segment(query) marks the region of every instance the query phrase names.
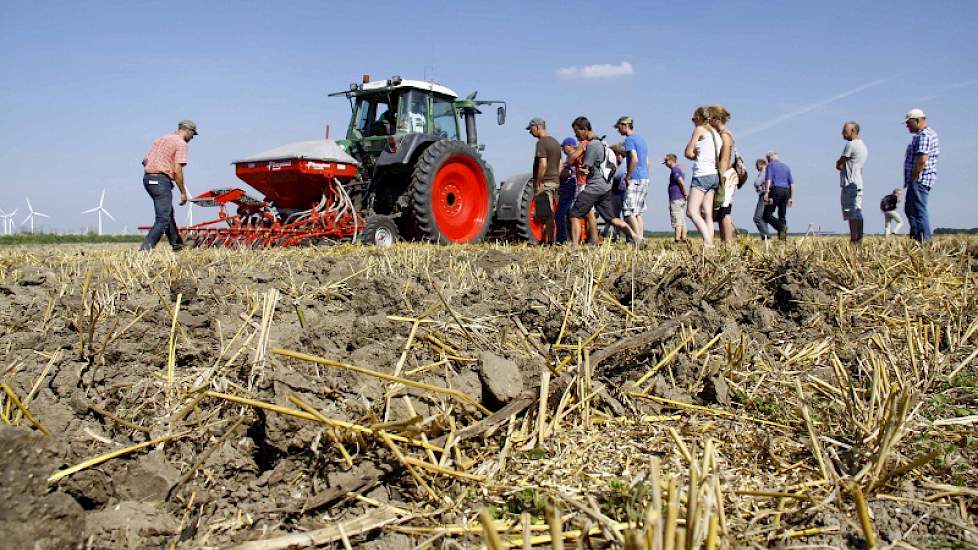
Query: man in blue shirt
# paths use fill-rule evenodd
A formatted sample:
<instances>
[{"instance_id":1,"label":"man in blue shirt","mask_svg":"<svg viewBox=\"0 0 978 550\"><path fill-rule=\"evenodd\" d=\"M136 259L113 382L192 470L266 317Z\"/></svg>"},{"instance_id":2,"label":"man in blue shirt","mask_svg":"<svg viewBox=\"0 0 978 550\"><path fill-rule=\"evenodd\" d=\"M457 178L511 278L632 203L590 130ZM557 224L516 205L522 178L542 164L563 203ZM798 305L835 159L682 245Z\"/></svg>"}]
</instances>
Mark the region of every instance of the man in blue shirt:
<instances>
[{"instance_id":1,"label":"man in blue shirt","mask_svg":"<svg viewBox=\"0 0 978 550\"><path fill-rule=\"evenodd\" d=\"M905 115L905 123L910 133L914 135L906 150L904 165L904 185L906 189L905 209L910 227L910 237L920 242L930 240L932 236L927 209L929 192L936 179L937 160L940 154L939 140L936 132L928 127L925 113L919 109L913 109Z\"/></svg>"},{"instance_id":2,"label":"man in blue shirt","mask_svg":"<svg viewBox=\"0 0 978 550\"><path fill-rule=\"evenodd\" d=\"M778 233L779 240L785 241L787 234L786 212L789 207L793 206L793 180L790 169L787 165L779 160L777 152L769 151L766 156L768 163L765 172L765 187L764 200L766 204L763 217L764 221L776 229ZM774 217L775 208L778 212L778 218Z\"/></svg>"},{"instance_id":3,"label":"man in blue shirt","mask_svg":"<svg viewBox=\"0 0 978 550\"><path fill-rule=\"evenodd\" d=\"M632 118L628 116L622 116L617 120L615 127L621 135L625 137L623 145L625 150L625 157L627 164L627 171L625 177L627 184L622 211L624 218L635 234L644 235L644 226L643 215L646 210L646 198L650 181L647 156L648 148L644 139L635 132Z\"/></svg>"}]
</instances>

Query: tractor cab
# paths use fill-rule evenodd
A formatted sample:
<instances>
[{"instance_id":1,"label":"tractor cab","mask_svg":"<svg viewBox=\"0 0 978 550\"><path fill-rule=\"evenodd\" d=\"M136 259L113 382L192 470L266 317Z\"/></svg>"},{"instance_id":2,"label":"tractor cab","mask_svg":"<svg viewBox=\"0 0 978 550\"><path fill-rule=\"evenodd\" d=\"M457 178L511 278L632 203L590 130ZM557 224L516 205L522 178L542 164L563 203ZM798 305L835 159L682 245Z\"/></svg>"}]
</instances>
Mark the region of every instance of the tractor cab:
<instances>
[{"instance_id":1,"label":"tractor cab","mask_svg":"<svg viewBox=\"0 0 978 550\"><path fill-rule=\"evenodd\" d=\"M406 80L396 76L388 80L370 81L366 75L362 84L351 84L349 90L329 94L333 96L345 96L350 100L352 113L345 140L339 142L368 166L375 160L377 165L384 165L410 163L412 155L420 146L441 140L462 141L460 118L464 119L466 133L464 141L479 148L474 119L478 106L498 102L476 101L475 94L461 100L452 89L430 81ZM498 106L497 121L501 125L505 119L505 105Z\"/></svg>"},{"instance_id":2,"label":"tractor cab","mask_svg":"<svg viewBox=\"0 0 978 550\"><path fill-rule=\"evenodd\" d=\"M388 85L384 82L370 82L351 96L352 106L352 115L346 138L352 147L359 149L373 157L378 157L385 149L395 149L406 136L427 136L428 140L447 139L460 140L458 114L455 106L456 94L443 86L417 81L403 81L396 85Z\"/></svg>"}]
</instances>

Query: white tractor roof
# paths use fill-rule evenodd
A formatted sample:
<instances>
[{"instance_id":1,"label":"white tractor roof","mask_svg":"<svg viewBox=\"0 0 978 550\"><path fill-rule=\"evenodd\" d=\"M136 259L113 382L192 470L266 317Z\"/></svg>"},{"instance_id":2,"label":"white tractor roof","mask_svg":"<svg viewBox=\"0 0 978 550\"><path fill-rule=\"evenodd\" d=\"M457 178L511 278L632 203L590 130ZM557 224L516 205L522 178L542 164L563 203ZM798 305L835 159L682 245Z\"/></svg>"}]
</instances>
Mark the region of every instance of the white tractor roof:
<instances>
[{"instance_id":1,"label":"white tractor roof","mask_svg":"<svg viewBox=\"0 0 978 550\"><path fill-rule=\"evenodd\" d=\"M395 89L407 88L420 89L456 98L459 96L454 91L444 86L434 82L417 80L403 80L397 85L391 87ZM363 84L361 89L366 91L380 89L388 87L388 80L373 81Z\"/></svg>"}]
</instances>

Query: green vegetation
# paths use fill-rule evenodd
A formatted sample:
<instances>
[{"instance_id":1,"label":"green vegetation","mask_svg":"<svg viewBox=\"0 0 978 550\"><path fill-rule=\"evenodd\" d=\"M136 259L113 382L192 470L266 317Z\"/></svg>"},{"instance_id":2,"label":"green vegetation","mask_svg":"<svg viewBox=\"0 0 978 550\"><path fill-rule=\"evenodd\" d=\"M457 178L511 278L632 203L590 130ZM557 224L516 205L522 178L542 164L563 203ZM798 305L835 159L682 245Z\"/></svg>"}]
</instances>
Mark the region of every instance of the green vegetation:
<instances>
[{"instance_id":1,"label":"green vegetation","mask_svg":"<svg viewBox=\"0 0 978 550\"><path fill-rule=\"evenodd\" d=\"M0 245L35 245L58 244L89 244L112 243L139 243L144 239L144 235L98 235L93 233L83 234L64 234L42 233L31 234L27 233L19 233L17 234L0 236Z\"/></svg>"},{"instance_id":2,"label":"green vegetation","mask_svg":"<svg viewBox=\"0 0 978 550\"><path fill-rule=\"evenodd\" d=\"M511 495L505 505L507 513L520 515L523 511L535 516L542 516L545 508L548 502L546 495L539 493L533 488L526 488Z\"/></svg>"},{"instance_id":3,"label":"green vegetation","mask_svg":"<svg viewBox=\"0 0 978 550\"><path fill-rule=\"evenodd\" d=\"M547 449L539 447L534 447L525 453L526 458L533 460L539 460L547 458L550 455Z\"/></svg>"}]
</instances>

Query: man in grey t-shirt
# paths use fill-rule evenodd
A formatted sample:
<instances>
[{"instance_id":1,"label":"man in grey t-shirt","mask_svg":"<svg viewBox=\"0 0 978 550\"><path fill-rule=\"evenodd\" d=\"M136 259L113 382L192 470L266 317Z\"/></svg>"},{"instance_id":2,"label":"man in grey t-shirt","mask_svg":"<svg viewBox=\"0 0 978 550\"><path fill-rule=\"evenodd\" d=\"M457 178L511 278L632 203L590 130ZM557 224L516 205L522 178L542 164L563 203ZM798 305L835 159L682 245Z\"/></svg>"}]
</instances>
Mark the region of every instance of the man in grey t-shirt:
<instances>
[{"instance_id":1,"label":"man in grey t-shirt","mask_svg":"<svg viewBox=\"0 0 978 550\"><path fill-rule=\"evenodd\" d=\"M840 171L841 204L843 219L848 221L850 232L850 242L855 243L861 242L863 235L862 201L863 197L863 168L868 155L866 146L859 136L860 130L860 125L852 120L843 124L842 135L846 142L844 149L836 164L836 169Z\"/></svg>"},{"instance_id":2,"label":"man in grey t-shirt","mask_svg":"<svg viewBox=\"0 0 978 550\"><path fill-rule=\"evenodd\" d=\"M641 246L644 237L635 233L629 225L620 218L614 208L611 183L602 172L602 165L605 160L605 145L593 131L589 120L585 117L579 117L572 122L572 128L579 142L578 146L568 157L568 164L575 165L580 160L577 170L587 174L586 184L577 197L570 212L572 245L577 246L581 242L581 225L577 220L585 218L592 208L608 223L612 225L628 236L637 247Z\"/></svg>"}]
</instances>

